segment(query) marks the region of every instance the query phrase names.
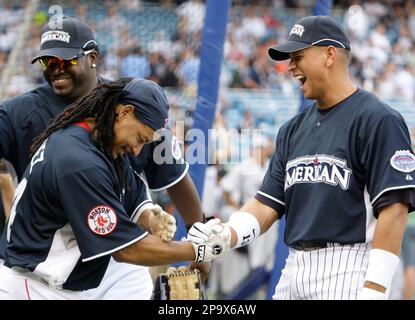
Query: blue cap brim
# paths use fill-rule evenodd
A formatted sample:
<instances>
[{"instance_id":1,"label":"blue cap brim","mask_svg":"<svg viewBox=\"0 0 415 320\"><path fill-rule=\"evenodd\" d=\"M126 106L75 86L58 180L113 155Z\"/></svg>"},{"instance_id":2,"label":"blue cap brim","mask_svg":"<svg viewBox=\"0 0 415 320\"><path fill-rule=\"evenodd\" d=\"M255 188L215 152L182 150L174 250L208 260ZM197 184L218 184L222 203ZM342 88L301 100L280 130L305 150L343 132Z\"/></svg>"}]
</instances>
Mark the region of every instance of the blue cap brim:
<instances>
[{"instance_id":1,"label":"blue cap brim","mask_svg":"<svg viewBox=\"0 0 415 320\"><path fill-rule=\"evenodd\" d=\"M268 49L268 53L271 58L278 61L289 59L289 53L295 52L312 46L312 44L296 41L287 41L287 42L279 44L275 46Z\"/></svg>"},{"instance_id":2,"label":"blue cap brim","mask_svg":"<svg viewBox=\"0 0 415 320\"><path fill-rule=\"evenodd\" d=\"M39 58L46 56L48 56L60 58L65 60L69 60L77 56L77 55L81 49L82 48L48 48L50 49L45 49L40 51L33 57L31 62L32 64L36 62Z\"/></svg>"}]
</instances>

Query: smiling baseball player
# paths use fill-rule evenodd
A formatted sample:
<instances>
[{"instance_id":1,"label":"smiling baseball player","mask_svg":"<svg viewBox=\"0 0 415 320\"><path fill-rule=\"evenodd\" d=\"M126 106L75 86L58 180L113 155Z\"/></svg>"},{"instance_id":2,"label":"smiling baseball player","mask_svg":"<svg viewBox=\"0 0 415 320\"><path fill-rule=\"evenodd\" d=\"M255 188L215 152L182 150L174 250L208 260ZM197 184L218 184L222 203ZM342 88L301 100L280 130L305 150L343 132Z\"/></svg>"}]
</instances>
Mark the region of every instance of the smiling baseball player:
<instances>
[{"instance_id":1,"label":"smiling baseball player","mask_svg":"<svg viewBox=\"0 0 415 320\"><path fill-rule=\"evenodd\" d=\"M288 41L269 49L269 56L276 61L290 59L288 69L300 83L300 89L307 99L316 100L311 106L282 126L278 132L276 148L261 187L254 198L232 215L227 223L218 228L197 223L188 233L188 239L197 244L209 243L220 236L224 238L221 250L225 251L229 246L235 248L246 245L263 233L279 218L285 215L286 223L284 239L289 248L289 254L273 299L388 299L392 278L398 265L401 244L409 210L415 209L415 156L412 151L408 129L402 116L370 93L355 86L351 81L348 68L350 43L345 33L329 16L308 16L297 21L290 32ZM199 254L200 261L216 257L212 251L205 255Z\"/></svg>"}]
</instances>

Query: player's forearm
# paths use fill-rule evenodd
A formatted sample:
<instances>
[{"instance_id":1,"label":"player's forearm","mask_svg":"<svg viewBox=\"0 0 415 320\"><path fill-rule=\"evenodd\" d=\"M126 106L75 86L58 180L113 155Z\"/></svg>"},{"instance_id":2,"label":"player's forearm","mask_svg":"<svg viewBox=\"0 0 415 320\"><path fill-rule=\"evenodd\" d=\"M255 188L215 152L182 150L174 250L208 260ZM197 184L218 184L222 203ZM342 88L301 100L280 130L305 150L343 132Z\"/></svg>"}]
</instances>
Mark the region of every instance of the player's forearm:
<instances>
[{"instance_id":1,"label":"player's forearm","mask_svg":"<svg viewBox=\"0 0 415 320\"><path fill-rule=\"evenodd\" d=\"M260 226L261 234L265 233L273 224L278 218L278 213L270 207L266 205L254 198L241 207L240 211L248 212L255 216L258 221Z\"/></svg>"},{"instance_id":2,"label":"player's forearm","mask_svg":"<svg viewBox=\"0 0 415 320\"><path fill-rule=\"evenodd\" d=\"M199 196L193 182L187 173L184 178L176 184L168 189L167 190L169 195L175 206L181 215L186 225L192 225L193 223L203 221L203 213Z\"/></svg>"},{"instance_id":3,"label":"player's forearm","mask_svg":"<svg viewBox=\"0 0 415 320\"><path fill-rule=\"evenodd\" d=\"M407 221L408 207L402 204L393 204L382 209L382 210L379 214L378 221L376 227L372 244L372 249L379 249L399 257L401 248L401 245ZM385 292L385 287L369 280L365 282L365 287L377 290L377 291ZM391 270L390 272L395 272Z\"/></svg>"},{"instance_id":4,"label":"player's forearm","mask_svg":"<svg viewBox=\"0 0 415 320\"><path fill-rule=\"evenodd\" d=\"M9 199L11 198L3 193L5 192L2 192L2 198L4 213L5 217L8 218L10 214L12 205L12 199ZM13 197L13 194L12 195Z\"/></svg>"},{"instance_id":5,"label":"player's forearm","mask_svg":"<svg viewBox=\"0 0 415 320\"><path fill-rule=\"evenodd\" d=\"M403 237L407 222L408 210L407 205L397 203L386 207L379 213L378 221L376 227L372 244L372 247L385 250L390 252L398 256L400 255L401 245Z\"/></svg>"},{"instance_id":6,"label":"player's forearm","mask_svg":"<svg viewBox=\"0 0 415 320\"><path fill-rule=\"evenodd\" d=\"M114 259L119 262L123 262L146 266L152 266L163 265L182 261L195 260L195 253L192 245L190 242L178 241L163 241L158 237L149 235L144 238L134 243L127 247L120 250L113 254Z\"/></svg>"},{"instance_id":7,"label":"player's forearm","mask_svg":"<svg viewBox=\"0 0 415 320\"><path fill-rule=\"evenodd\" d=\"M7 174L1 174L0 180L1 180L0 186L1 192L1 198L3 203L4 211L5 216L8 217L10 214L11 207L14 194L14 188L11 175Z\"/></svg>"},{"instance_id":8,"label":"player's forearm","mask_svg":"<svg viewBox=\"0 0 415 320\"><path fill-rule=\"evenodd\" d=\"M145 209L140 215L137 221L138 225L146 230L150 232L150 218L151 212L149 209Z\"/></svg>"}]
</instances>

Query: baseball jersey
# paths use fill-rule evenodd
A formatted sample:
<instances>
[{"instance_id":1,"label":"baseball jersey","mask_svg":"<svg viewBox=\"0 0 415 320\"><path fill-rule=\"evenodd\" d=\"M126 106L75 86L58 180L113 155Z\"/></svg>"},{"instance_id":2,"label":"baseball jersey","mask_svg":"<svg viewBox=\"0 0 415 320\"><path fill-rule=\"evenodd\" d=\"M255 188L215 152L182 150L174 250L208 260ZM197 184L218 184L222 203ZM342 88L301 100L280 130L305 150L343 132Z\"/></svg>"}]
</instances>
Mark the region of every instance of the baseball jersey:
<instances>
[{"instance_id":1,"label":"baseball jersey","mask_svg":"<svg viewBox=\"0 0 415 320\"><path fill-rule=\"evenodd\" d=\"M135 213L148 201L144 188L137 186L138 180L134 177L127 158L123 159L127 184L121 186L114 166L96 146L87 129L74 125L62 130L58 130L51 135L32 158L16 190L11 216L3 234L7 239L4 253L5 266L23 268L54 287L78 291L98 287L107 267L111 254L145 237L148 233L133 222Z\"/></svg>"},{"instance_id":2,"label":"baseball jersey","mask_svg":"<svg viewBox=\"0 0 415 320\"><path fill-rule=\"evenodd\" d=\"M149 189L153 191L158 191L169 188L184 178L189 169L188 163L184 161L179 143L177 139L169 129L160 132L161 140L145 145L138 156L134 157L130 157L132 167L146 182Z\"/></svg>"},{"instance_id":3,"label":"baseball jersey","mask_svg":"<svg viewBox=\"0 0 415 320\"><path fill-rule=\"evenodd\" d=\"M55 94L49 85L45 84L36 88L31 91L5 101L0 106L0 158L4 158L10 161L13 165L20 180L29 162L29 151L34 139L46 129L50 120L58 115L70 104L61 97ZM177 140L168 129L166 135L162 140L147 144L143 148L142 152L137 157L133 157L132 165L137 173L144 171L149 188L156 190L167 188L173 185L184 177L188 170L188 165L183 159L179 148L177 150ZM165 150L166 155L166 159L173 159L169 164L157 163L156 164L152 156L156 148ZM105 82L108 80L100 78L100 82Z\"/></svg>"},{"instance_id":4,"label":"baseball jersey","mask_svg":"<svg viewBox=\"0 0 415 320\"><path fill-rule=\"evenodd\" d=\"M415 157L411 149L410 137L406 124L399 113L382 102L374 95L359 88L355 93L340 102L328 111L322 113L317 108L315 103L281 127L278 133L276 147L262 185L256 195L257 199L275 209L286 216L285 241L289 246L299 241L318 241L340 243L362 243L372 241L376 219L373 206L380 197L389 191L415 188Z\"/></svg>"}]
</instances>

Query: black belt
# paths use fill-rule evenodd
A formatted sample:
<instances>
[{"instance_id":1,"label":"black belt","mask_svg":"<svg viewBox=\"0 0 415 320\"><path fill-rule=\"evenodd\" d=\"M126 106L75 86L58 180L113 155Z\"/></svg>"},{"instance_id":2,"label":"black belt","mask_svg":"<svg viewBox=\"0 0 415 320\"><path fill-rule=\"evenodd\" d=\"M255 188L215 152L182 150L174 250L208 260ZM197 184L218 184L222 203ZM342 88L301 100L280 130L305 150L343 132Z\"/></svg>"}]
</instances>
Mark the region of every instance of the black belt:
<instances>
[{"instance_id":1,"label":"black belt","mask_svg":"<svg viewBox=\"0 0 415 320\"><path fill-rule=\"evenodd\" d=\"M318 241L299 241L294 244L290 245L291 248L296 250L303 251L308 251L317 250L325 248L339 246L344 245L344 244L332 242Z\"/></svg>"}]
</instances>

